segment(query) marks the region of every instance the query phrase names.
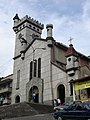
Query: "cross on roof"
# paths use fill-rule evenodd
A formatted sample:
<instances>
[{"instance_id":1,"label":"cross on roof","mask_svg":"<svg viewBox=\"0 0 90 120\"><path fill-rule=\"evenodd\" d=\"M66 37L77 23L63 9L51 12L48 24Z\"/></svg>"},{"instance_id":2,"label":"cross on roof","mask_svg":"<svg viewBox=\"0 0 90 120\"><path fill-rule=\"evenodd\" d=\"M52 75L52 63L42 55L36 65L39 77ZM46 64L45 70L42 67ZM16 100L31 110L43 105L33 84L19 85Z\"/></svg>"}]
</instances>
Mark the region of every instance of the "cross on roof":
<instances>
[{"instance_id":1,"label":"cross on roof","mask_svg":"<svg viewBox=\"0 0 90 120\"><path fill-rule=\"evenodd\" d=\"M71 44L73 43L71 41L74 39L70 37L71 38L67 41L70 41L70 45Z\"/></svg>"}]
</instances>

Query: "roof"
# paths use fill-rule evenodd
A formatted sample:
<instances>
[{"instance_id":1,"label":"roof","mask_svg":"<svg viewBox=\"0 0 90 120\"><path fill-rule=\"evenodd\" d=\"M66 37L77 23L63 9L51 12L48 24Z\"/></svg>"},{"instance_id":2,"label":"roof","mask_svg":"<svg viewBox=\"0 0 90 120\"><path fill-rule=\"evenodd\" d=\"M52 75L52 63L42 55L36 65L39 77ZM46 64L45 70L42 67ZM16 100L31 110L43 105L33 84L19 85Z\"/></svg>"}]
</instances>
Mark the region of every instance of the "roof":
<instances>
[{"instance_id":1,"label":"roof","mask_svg":"<svg viewBox=\"0 0 90 120\"><path fill-rule=\"evenodd\" d=\"M71 55L72 55L85 59L90 62L90 57L87 56L75 50L72 44L68 45L70 46L68 47L65 45L59 42L55 42L55 44L56 46L61 48L65 50L66 52L66 57L70 56Z\"/></svg>"},{"instance_id":2,"label":"roof","mask_svg":"<svg viewBox=\"0 0 90 120\"><path fill-rule=\"evenodd\" d=\"M13 19L13 20L18 19L16 20L20 20L20 17L19 19L18 14L16 14L14 18Z\"/></svg>"},{"instance_id":3,"label":"roof","mask_svg":"<svg viewBox=\"0 0 90 120\"><path fill-rule=\"evenodd\" d=\"M80 78L78 79L68 81L71 83L79 82L86 81L90 80L90 76L87 76L85 77Z\"/></svg>"},{"instance_id":4,"label":"roof","mask_svg":"<svg viewBox=\"0 0 90 120\"><path fill-rule=\"evenodd\" d=\"M6 84L12 82L13 80L13 74L9 75L5 77L3 77L0 81L0 85Z\"/></svg>"},{"instance_id":5,"label":"roof","mask_svg":"<svg viewBox=\"0 0 90 120\"><path fill-rule=\"evenodd\" d=\"M14 80L12 79L5 79L7 80L0 81L0 85L4 85L5 84L10 83Z\"/></svg>"},{"instance_id":6,"label":"roof","mask_svg":"<svg viewBox=\"0 0 90 120\"><path fill-rule=\"evenodd\" d=\"M80 56L80 57L85 59L90 62L90 58L89 57L84 55L85 54L82 54L74 49L73 45L72 44L68 45L70 46L68 47L65 45L59 42L56 42L56 40L54 40L55 42L54 43L57 47L61 48L66 51L66 57L70 56L71 55L78 56L76 57ZM35 42L35 40L38 40L46 42L48 41L45 39L40 38L36 37L35 37L33 41L28 45L24 52L24 53L28 51L27 50L31 47L29 46L32 46L33 42ZM13 59L16 59L21 56L20 53L19 55L14 57Z\"/></svg>"},{"instance_id":7,"label":"roof","mask_svg":"<svg viewBox=\"0 0 90 120\"><path fill-rule=\"evenodd\" d=\"M78 54L74 48L72 44L70 44L68 48L66 53L66 57L71 56L71 55L78 56Z\"/></svg>"}]
</instances>

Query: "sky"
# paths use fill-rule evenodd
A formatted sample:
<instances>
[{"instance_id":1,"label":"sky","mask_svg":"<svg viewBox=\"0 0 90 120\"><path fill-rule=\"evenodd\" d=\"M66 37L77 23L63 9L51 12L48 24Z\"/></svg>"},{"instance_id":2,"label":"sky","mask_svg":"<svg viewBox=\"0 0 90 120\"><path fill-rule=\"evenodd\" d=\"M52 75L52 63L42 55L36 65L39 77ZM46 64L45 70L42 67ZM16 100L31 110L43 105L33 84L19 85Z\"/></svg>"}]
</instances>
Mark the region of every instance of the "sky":
<instances>
[{"instance_id":1,"label":"sky","mask_svg":"<svg viewBox=\"0 0 90 120\"><path fill-rule=\"evenodd\" d=\"M13 28L13 18L17 12L20 18L22 18L27 15L37 20L43 24L44 24L44 29L42 33L42 38L46 38L46 25L49 24L53 24L53 36L56 41L62 43L67 46L69 46L70 42L69 41L70 37L73 39L72 42L73 45L76 50L81 53L87 56L89 56L90 54L90 0L0 0L0 77L6 76L13 73L13 62L15 43L15 34L12 28Z\"/></svg>"}]
</instances>

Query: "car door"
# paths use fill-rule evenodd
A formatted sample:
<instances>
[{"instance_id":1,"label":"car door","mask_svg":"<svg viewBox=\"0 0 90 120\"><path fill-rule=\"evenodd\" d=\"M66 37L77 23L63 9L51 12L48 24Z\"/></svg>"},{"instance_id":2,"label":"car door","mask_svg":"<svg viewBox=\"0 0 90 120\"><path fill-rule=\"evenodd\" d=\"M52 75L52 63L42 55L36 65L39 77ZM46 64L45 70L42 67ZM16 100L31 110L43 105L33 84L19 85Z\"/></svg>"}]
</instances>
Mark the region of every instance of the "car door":
<instances>
[{"instance_id":1,"label":"car door","mask_svg":"<svg viewBox=\"0 0 90 120\"><path fill-rule=\"evenodd\" d=\"M80 118L84 118L86 115L86 111L81 109L81 106L78 106L78 109L77 106L73 104L74 105L71 105L66 111L68 112L64 112L63 117L63 118L68 119L68 118L71 119L75 119L78 118L76 119Z\"/></svg>"},{"instance_id":2,"label":"car door","mask_svg":"<svg viewBox=\"0 0 90 120\"><path fill-rule=\"evenodd\" d=\"M64 119L68 120L69 119L76 120L86 118L87 114L86 116L86 111L76 110L70 110L66 112L64 112L63 117Z\"/></svg>"},{"instance_id":3,"label":"car door","mask_svg":"<svg viewBox=\"0 0 90 120\"><path fill-rule=\"evenodd\" d=\"M63 117L65 119L69 118L73 118L75 115L73 114L75 114L74 110L75 108L75 104L73 104L69 106L66 110L66 112L64 112Z\"/></svg>"}]
</instances>

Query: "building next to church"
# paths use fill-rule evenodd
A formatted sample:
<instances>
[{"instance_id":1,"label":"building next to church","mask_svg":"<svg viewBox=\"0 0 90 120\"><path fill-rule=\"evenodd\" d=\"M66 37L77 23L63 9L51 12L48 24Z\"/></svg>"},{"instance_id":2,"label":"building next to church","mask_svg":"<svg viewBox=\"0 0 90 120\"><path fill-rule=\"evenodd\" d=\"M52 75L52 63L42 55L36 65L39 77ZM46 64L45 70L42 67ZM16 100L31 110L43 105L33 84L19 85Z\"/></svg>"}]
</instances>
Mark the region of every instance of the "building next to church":
<instances>
[{"instance_id":1,"label":"building next to church","mask_svg":"<svg viewBox=\"0 0 90 120\"><path fill-rule=\"evenodd\" d=\"M0 106L1 104L1 97L2 99L2 104L11 104L12 88L13 74L9 75L5 77L0 78Z\"/></svg>"},{"instance_id":2,"label":"building next to church","mask_svg":"<svg viewBox=\"0 0 90 120\"><path fill-rule=\"evenodd\" d=\"M13 29L16 35L15 42L15 52L14 57L13 76L12 89L11 102L12 104L20 102L33 102L52 105L53 104L53 100L58 98L60 99L62 103L66 101L70 101L75 100L75 95L79 93L73 88L75 88L74 81L78 80L87 76L90 76L90 58L80 53L75 50L72 44L69 45L69 47L59 42L57 42L53 36L53 26L52 24L48 24L46 25L47 35L45 39L41 38L42 30L44 29L44 25L39 22L39 21L35 20L32 18L27 16L27 15L21 19L19 17L17 13L13 19L14 23ZM88 95L87 100L89 96L90 95Z\"/></svg>"},{"instance_id":3,"label":"building next to church","mask_svg":"<svg viewBox=\"0 0 90 120\"><path fill-rule=\"evenodd\" d=\"M73 92L74 92L73 96L74 100L79 100L83 101L86 100L84 101L89 100L90 102L90 76L85 76L87 77L83 77L75 80L71 80L70 83L73 84Z\"/></svg>"}]
</instances>

